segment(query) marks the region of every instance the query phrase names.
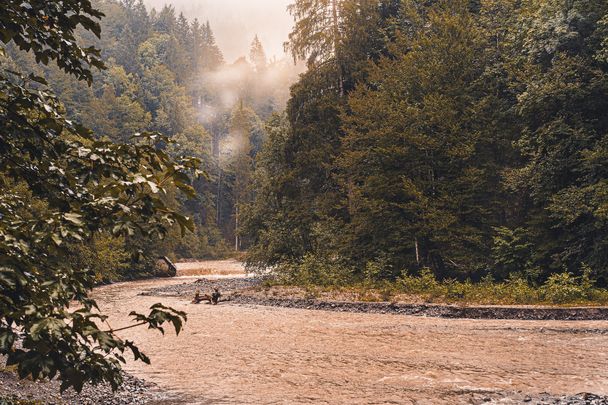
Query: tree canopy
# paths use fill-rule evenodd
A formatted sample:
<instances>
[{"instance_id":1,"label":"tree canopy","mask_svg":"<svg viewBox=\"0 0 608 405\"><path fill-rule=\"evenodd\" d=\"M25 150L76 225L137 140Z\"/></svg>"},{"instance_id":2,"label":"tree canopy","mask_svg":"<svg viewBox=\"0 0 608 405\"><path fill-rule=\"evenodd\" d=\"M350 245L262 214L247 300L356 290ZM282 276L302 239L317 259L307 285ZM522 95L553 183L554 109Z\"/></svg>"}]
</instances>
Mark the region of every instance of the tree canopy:
<instances>
[{"instance_id":1,"label":"tree canopy","mask_svg":"<svg viewBox=\"0 0 608 405\"><path fill-rule=\"evenodd\" d=\"M440 278L479 279L487 275L501 280L517 274L539 284L555 273L568 272L579 275L589 268L602 285L608 282L605 172L607 79L606 47L608 6L603 1L383 1L347 0L343 1L295 1L291 7L296 23L287 47L297 58L312 57L309 69L292 88L285 121L273 124L265 149L256 163L256 199L248 208L249 231L254 241L249 256L250 267L267 267L292 273L312 257L336 269L348 268L352 279L362 278L369 265L383 268L377 277L388 280L429 268Z\"/></svg>"},{"instance_id":2,"label":"tree canopy","mask_svg":"<svg viewBox=\"0 0 608 405\"><path fill-rule=\"evenodd\" d=\"M193 195L191 175L198 175L199 161L188 157L172 159L160 148L170 140L155 133L135 133L132 143L120 143L95 138L89 130L66 117L64 108L41 77L20 75L3 67L0 76L0 258L0 354L8 356L8 364L17 364L20 377L45 378L60 378L63 390L70 387L80 390L85 382L109 382L114 389L121 383L120 362L125 363L124 352L129 349L136 360L149 361L133 342L119 338L112 329L104 330L100 326L107 317L99 312L89 294L96 280L92 269L75 266L70 259L72 248L103 233L127 237L138 234L145 238L164 236L173 224L179 224L183 232L193 228L193 221L166 205L164 196L170 186L189 196ZM68 74L91 83L95 73L90 69L103 67L97 48L83 48L75 37L75 30L82 29L99 36L101 13L85 0L59 2L8 2L0 12L0 39L8 46L15 44L23 51L32 53L38 62L44 65L53 63ZM135 322L163 331L162 325L169 321L179 334L187 315L158 304L152 307L149 315L132 313Z\"/></svg>"}]
</instances>

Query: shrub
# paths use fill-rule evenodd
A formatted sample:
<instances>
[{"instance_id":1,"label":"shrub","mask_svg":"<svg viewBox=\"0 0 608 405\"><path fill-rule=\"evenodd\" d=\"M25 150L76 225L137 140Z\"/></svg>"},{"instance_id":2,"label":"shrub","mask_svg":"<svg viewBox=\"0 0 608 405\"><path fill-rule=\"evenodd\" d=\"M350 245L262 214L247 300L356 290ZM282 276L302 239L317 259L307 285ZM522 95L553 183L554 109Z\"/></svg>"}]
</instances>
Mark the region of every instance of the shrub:
<instances>
[{"instance_id":1,"label":"shrub","mask_svg":"<svg viewBox=\"0 0 608 405\"><path fill-rule=\"evenodd\" d=\"M77 244L73 247L71 261L78 268L91 270L95 275L95 281L98 283L121 280L123 279L126 271L129 267L131 255L125 249L125 241L123 237L114 237L108 234L103 233L94 236L92 240L86 243Z\"/></svg>"},{"instance_id":2,"label":"shrub","mask_svg":"<svg viewBox=\"0 0 608 405\"><path fill-rule=\"evenodd\" d=\"M394 270L393 266L390 262L389 258L385 256L381 256L372 261L368 261L365 266L363 273L364 281L368 284L372 284L380 282L384 282L388 280L394 279Z\"/></svg>"},{"instance_id":3,"label":"shrub","mask_svg":"<svg viewBox=\"0 0 608 405\"><path fill-rule=\"evenodd\" d=\"M290 284L306 286L314 285L319 286L339 286L349 284L352 280L352 270L348 267L334 260L311 254L307 254L300 262L288 264L275 269L275 273L281 281Z\"/></svg>"},{"instance_id":4,"label":"shrub","mask_svg":"<svg viewBox=\"0 0 608 405\"><path fill-rule=\"evenodd\" d=\"M550 276L542 288L542 293L545 299L546 300L556 304L570 303L584 300L588 298L591 291L587 281L583 284L581 281L582 277L575 277L571 272L564 272L562 273L554 274Z\"/></svg>"},{"instance_id":5,"label":"shrub","mask_svg":"<svg viewBox=\"0 0 608 405\"><path fill-rule=\"evenodd\" d=\"M447 298L456 300L460 300L465 298L469 295L470 287L470 282L468 281L464 283L459 282L454 279L449 279L444 281L444 284L447 290L447 295L446 293Z\"/></svg>"},{"instance_id":6,"label":"shrub","mask_svg":"<svg viewBox=\"0 0 608 405\"><path fill-rule=\"evenodd\" d=\"M446 286L439 283L431 269L427 268L423 268L418 276L412 276L405 272L397 281L399 288L403 291L407 293L423 295L430 297L444 296L447 292Z\"/></svg>"},{"instance_id":7,"label":"shrub","mask_svg":"<svg viewBox=\"0 0 608 405\"><path fill-rule=\"evenodd\" d=\"M318 294L318 287L333 288L344 287L358 291L358 299L365 301L391 301L396 294L413 295L430 301L451 302L459 302L494 305L509 305L550 303L555 304L608 303L608 291L595 287L591 267L582 265L581 276L577 277L569 272L551 275L541 287L530 281L530 274L526 270L510 273L505 281L497 282L490 273L476 283L470 280L460 281L454 279L438 280L431 269L423 268L416 276L404 271L394 282L383 277L388 272L392 272L392 267L387 269L381 260L370 261L360 272L335 260L313 255L307 255L299 262L273 269L274 278L267 280L268 285L285 284L302 286L311 294Z\"/></svg>"},{"instance_id":8,"label":"shrub","mask_svg":"<svg viewBox=\"0 0 608 405\"><path fill-rule=\"evenodd\" d=\"M515 304L532 304L539 300L538 290L531 286L525 277L518 274L511 274L505 284L506 296L508 298L507 302Z\"/></svg>"}]
</instances>

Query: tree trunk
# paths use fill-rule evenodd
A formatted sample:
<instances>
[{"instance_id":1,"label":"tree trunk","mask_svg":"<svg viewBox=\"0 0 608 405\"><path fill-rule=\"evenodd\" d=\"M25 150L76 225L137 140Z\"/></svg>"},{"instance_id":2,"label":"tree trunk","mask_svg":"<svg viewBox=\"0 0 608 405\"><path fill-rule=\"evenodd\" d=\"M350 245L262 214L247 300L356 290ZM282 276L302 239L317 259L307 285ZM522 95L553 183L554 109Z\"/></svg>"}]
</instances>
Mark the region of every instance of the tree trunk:
<instances>
[{"instance_id":1,"label":"tree trunk","mask_svg":"<svg viewBox=\"0 0 608 405\"><path fill-rule=\"evenodd\" d=\"M217 214L216 223L219 228L221 224L221 191L222 175L222 171L221 166L218 159L218 182L217 195L217 199L216 216Z\"/></svg>"},{"instance_id":2,"label":"tree trunk","mask_svg":"<svg viewBox=\"0 0 608 405\"><path fill-rule=\"evenodd\" d=\"M238 252L240 248L239 231L239 203L238 199L237 199L235 207L235 251Z\"/></svg>"},{"instance_id":3,"label":"tree trunk","mask_svg":"<svg viewBox=\"0 0 608 405\"><path fill-rule=\"evenodd\" d=\"M334 57L336 61L337 69L339 77L339 91L340 97L344 97L344 79L343 74L342 67L338 53L339 53L340 31L339 27L338 8L338 0L332 0L332 18L333 22L332 26L334 47Z\"/></svg>"}]
</instances>

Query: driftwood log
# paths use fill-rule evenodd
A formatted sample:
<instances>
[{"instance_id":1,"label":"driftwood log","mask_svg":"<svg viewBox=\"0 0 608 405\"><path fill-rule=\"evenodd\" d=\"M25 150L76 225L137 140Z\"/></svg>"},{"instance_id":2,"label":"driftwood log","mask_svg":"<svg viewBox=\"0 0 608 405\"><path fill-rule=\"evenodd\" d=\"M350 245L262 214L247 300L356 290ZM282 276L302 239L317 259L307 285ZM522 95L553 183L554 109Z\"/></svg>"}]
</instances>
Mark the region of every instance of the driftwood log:
<instances>
[{"instance_id":1,"label":"driftwood log","mask_svg":"<svg viewBox=\"0 0 608 405\"><path fill-rule=\"evenodd\" d=\"M216 287L213 293L209 295L210 294L202 294L197 290L195 294L194 298L192 302L194 304L199 304L203 302L206 302L213 305L217 305L218 303L223 302L230 301L230 298L222 298L222 295Z\"/></svg>"}]
</instances>

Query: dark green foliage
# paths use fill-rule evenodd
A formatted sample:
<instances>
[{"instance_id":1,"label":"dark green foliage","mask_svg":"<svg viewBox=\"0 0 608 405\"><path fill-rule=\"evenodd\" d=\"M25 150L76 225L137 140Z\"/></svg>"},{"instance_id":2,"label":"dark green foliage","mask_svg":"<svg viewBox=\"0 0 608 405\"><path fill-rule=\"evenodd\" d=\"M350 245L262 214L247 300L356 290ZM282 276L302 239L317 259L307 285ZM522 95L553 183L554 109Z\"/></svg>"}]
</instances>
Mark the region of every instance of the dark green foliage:
<instances>
[{"instance_id":1,"label":"dark green foliage","mask_svg":"<svg viewBox=\"0 0 608 405\"><path fill-rule=\"evenodd\" d=\"M192 158L171 159L162 149L170 139L154 133L135 134L132 142L128 144L95 139L89 130L65 117L63 107L41 78L31 75L27 77L2 69L0 77L0 354L8 357L8 365L16 365L21 378L60 378L62 390L71 387L81 390L85 382L97 383L109 382L115 390L121 382L120 364L125 362L124 353L129 350L138 361L150 362L132 342L123 340L112 330L99 329L107 317L99 312L89 293L97 280L94 269L72 265L73 247L104 235L128 238L137 235L152 239L164 236L172 226L178 226L183 233L194 228L193 221L166 204L164 196L170 187L190 197L195 194L190 176L198 174L199 161ZM41 63L54 60L59 67L79 79L90 81L93 75L89 68L101 65L95 57L97 50L83 50L74 42L73 31L78 27L99 34L99 26L89 18L101 16L87 1L33 2L30 9L20 2L8 2L0 11L4 39L15 42L23 50L32 52ZM156 304L149 315L133 314L135 321L163 332L163 324L170 322L179 333L186 315ZM31 12L38 13L25 21L20 16ZM77 310L70 310L75 301Z\"/></svg>"},{"instance_id":2,"label":"dark green foliage","mask_svg":"<svg viewBox=\"0 0 608 405\"><path fill-rule=\"evenodd\" d=\"M528 194L531 201L530 213L526 225L533 244L532 261L548 271L557 271L564 268L576 273L583 262L592 267L605 281L608 274L608 224L605 213L606 208L608 172L606 168L608 124L608 66L601 60L602 44L607 38L600 19L608 14L608 5L602 1L576 2L556 3L531 2L525 10L533 17L523 21L524 30L518 34L525 46L518 85L522 90L517 106L519 116L525 125L517 145L526 160L524 166L509 176L516 188Z\"/></svg>"},{"instance_id":3,"label":"dark green foliage","mask_svg":"<svg viewBox=\"0 0 608 405\"><path fill-rule=\"evenodd\" d=\"M0 339L3 343L0 353L8 356L9 364L19 364L19 375L37 378L51 378L58 372L64 387L72 386L79 391L85 381L97 382L108 381L115 387L121 380L117 372L121 354L108 355L130 349L137 354L135 346L97 328L93 320L104 317L94 312L95 303L87 297L95 282L95 274L87 268L70 267L66 262L70 245L85 241L101 231L126 236L139 232L150 237L164 234L171 224L177 223L185 229L193 227L191 221L168 208L159 197L164 183L171 183L191 195L193 191L186 171L197 166L195 161L174 163L154 145L163 140L154 135L142 135L140 144L130 146L92 140L87 130L64 119L57 107L57 101L46 91L33 91L22 85L14 85L5 78L0 83L0 113L3 126L0 141L0 165L4 186L19 182L25 184L33 198L44 203L44 207L32 217L27 214L24 198L18 194L3 192L0 198L0 314ZM73 313L66 310L72 300L78 300L84 308ZM20 329L23 349L13 347Z\"/></svg>"},{"instance_id":4,"label":"dark green foliage","mask_svg":"<svg viewBox=\"0 0 608 405\"><path fill-rule=\"evenodd\" d=\"M123 279L128 272L130 267L132 255L126 250L124 237L116 237L110 234L98 234L85 243L77 243L70 247L72 252L70 259L71 266L78 268L84 268L88 269L95 274L95 283L103 283Z\"/></svg>"},{"instance_id":5,"label":"dark green foliage","mask_svg":"<svg viewBox=\"0 0 608 405\"><path fill-rule=\"evenodd\" d=\"M13 41L21 50L34 53L37 62L47 65L51 61L55 61L58 67L80 79L92 82L92 74L89 69L90 66L103 67L99 51L95 48L85 48L80 46L75 36L76 29L81 27L99 37L101 33L99 19L104 15L100 11L93 7L90 1L76 0L70 0L59 2L51 2L43 0L37 0L26 2L15 0L8 0L3 6L3 11L0 15L0 39L5 45Z\"/></svg>"},{"instance_id":6,"label":"dark green foliage","mask_svg":"<svg viewBox=\"0 0 608 405\"><path fill-rule=\"evenodd\" d=\"M296 261L305 254L307 245L307 231L301 218L307 213L301 210L302 201L298 197L300 191L295 180L291 167L292 163L287 151L289 136L289 126L284 116L275 115L267 125L267 131L268 137L263 150L258 155L256 161L256 168L253 187L256 192L256 198L249 204L244 207L244 216L243 233L250 238L251 246L248 252L248 262L251 267L263 269L267 266L272 266Z\"/></svg>"},{"instance_id":7,"label":"dark green foliage","mask_svg":"<svg viewBox=\"0 0 608 405\"><path fill-rule=\"evenodd\" d=\"M293 88L287 112L288 125L281 125L281 136L271 135L257 162L257 198L247 213L248 230L254 239L249 258L251 266L290 269L295 276L311 257L340 268L346 264L353 279L362 279L374 267L377 279L394 279L404 270L416 272L428 266L438 278L480 279L485 273L503 281L514 273L532 283L544 282L556 273L582 277L582 268L589 268L600 284L606 284L608 271L607 201L608 77L608 5L602 1L403 1L371 2L363 0L296 1L291 9L297 22L287 47L295 57L309 59L309 70Z\"/></svg>"},{"instance_id":8,"label":"dark green foliage","mask_svg":"<svg viewBox=\"0 0 608 405\"><path fill-rule=\"evenodd\" d=\"M362 265L378 256L385 256L397 269L429 266L442 275L471 274L488 268L491 227L500 224L501 209L500 202L505 196L500 189L500 167L490 153L506 156L512 154L507 139L497 139L486 125L501 119L489 109L501 103L496 94L494 78L484 76L489 54L484 52L487 46L482 31L464 3L452 2L421 14L416 11L408 17L422 26L414 35L400 38L393 58L383 58L371 72L367 86L361 86L349 97L349 112L344 116L346 135L342 140L344 151L338 163L344 168L343 180L347 188L351 231L355 250L349 255ZM501 136L513 136L506 131Z\"/></svg>"}]
</instances>

